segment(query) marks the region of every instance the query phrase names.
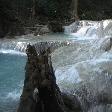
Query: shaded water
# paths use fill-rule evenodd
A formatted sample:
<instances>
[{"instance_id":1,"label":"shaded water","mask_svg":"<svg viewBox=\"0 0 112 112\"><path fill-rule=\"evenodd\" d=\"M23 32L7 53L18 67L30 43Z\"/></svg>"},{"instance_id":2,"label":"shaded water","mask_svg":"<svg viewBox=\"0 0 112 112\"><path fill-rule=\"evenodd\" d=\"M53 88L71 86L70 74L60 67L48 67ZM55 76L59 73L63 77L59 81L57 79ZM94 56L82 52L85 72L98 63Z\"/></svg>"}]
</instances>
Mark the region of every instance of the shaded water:
<instances>
[{"instance_id":1,"label":"shaded water","mask_svg":"<svg viewBox=\"0 0 112 112\"><path fill-rule=\"evenodd\" d=\"M0 54L0 112L14 112L16 111L19 100L19 98L21 94L23 84L24 76L24 70L26 59L26 57L25 56L10 54Z\"/></svg>"}]
</instances>

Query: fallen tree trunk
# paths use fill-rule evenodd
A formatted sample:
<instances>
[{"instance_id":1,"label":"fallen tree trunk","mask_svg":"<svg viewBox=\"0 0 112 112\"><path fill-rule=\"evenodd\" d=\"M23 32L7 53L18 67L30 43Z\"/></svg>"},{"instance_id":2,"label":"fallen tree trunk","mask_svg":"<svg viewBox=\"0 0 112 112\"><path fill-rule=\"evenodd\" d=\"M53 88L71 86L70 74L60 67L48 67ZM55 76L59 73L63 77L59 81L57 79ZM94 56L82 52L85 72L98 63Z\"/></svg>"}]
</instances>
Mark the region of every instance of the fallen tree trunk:
<instances>
[{"instance_id":1,"label":"fallen tree trunk","mask_svg":"<svg viewBox=\"0 0 112 112\"><path fill-rule=\"evenodd\" d=\"M49 55L50 51L49 47L47 50L43 49L40 48L38 54L34 46L28 45L28 46L26 51L28 58L26 65L25 81L24 82L23 92L21 96L20 101L19 107L17 111L18 112L67 112L67 110L74 110L76 103L72 102L71 104L72 99L70 97L70 100L68 96L64 94L62 95L60 90L57 84L56 83L56 79L54 73L50 56ZM80 112L80 106L78 101L78 106L76 106L76 109L79 110L74 112ZM68 108L66 106L70 107L71 108L66 109ZM71 107L72 105L73 107L72 109ZM72 112L74 111L70 111L68 112ZM69 102L69 100L70 101L70 105ZM65 101L62 100L64 99Z\"/></svg>"}]
</instances>

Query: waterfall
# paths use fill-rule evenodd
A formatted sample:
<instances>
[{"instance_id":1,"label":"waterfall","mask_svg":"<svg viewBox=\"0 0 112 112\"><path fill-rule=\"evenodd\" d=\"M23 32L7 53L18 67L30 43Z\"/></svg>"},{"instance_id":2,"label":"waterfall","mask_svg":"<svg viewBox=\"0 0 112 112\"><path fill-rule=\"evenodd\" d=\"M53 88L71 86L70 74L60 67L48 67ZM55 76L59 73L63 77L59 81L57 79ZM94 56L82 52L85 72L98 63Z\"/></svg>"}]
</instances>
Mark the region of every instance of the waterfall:
<instances>
[{"instance_id":1,"label":"waterfall","mask_svg":"<svg viewBox=\"0 0 112 112\"><path fill-rule=\"evenodd\" d=\"M0 53L5 52L11 53L11 52L15 51L24 53L28 44L33 44L36 48L37 52L39 52L38 49L40 46L47 49L49 47L51 50L51 58L57 81L57 83L63 92L67 92L76 96L79 100L81 104L83 111L84 112L112 112L112 46L112 41L111 37L112 33L111 34L112 26L112 21L110 20L103 20L101 21L78 21L74 23L69 26L65 26L65 33L68 35L60 34L49 34L49 35L34 37L36 36L24 36L20 38L12 39L13 40L8 39L0 40Z\"/></svg>"},{"instance_id":2,"label":"waterfall","mask_svg":"<svg viewBox=\"0 0 112 112\"><path fill-rule=\"evenodd\" d=\"M9 50L14 50L24 52L28 43L22 42L0 42L0 49Z\"/></svg>"},{"instance_id":3,"label":"waterfall","mask_svg":"<svg viewBox=\"0 0 112 112\"><path fill-rule=\"evenodd\" d=\"M108 20L96 21L88 21L82 20L84 21L78 21L77 23L77 21L68 26L66 26L64 27L65 31L64 30L65 34L69 34L73 35L77 37L94 37L103 38L105 36L112 36L112 32L111 34L112 28L112 20Z\"/></svg>"},{"instance_id":4,"label":"waterfall","mask_svg":"<svg viewBox=\"0 0 112 112\"><path fill-rule=\"evenodd\" d=\"M57 80L57 82L62 91L67 92L69 92L75 95L79 100L82 106L83 110L83 112L97 112L95 111L102 112L111 112L112 110L111 106L112 102L112 96L111 98L112 90L112 82L111 84L112 76L112 57L111 38L107 37L105 38L100 38L88 40L85 37L85 40L81 41L82 40L75 41L75 44L68 46L64 46L57 49L52 53L52 59L53 65L55 72Z\"/></svg>"},{"instance_id":5,"label":"waterfall","mask_svg":"<svg viewBox=\"0 0 112 112\"><path fill-rule=\"evenodd\" d=\"M100 21L99 24L98 30L97 34L99 38L103 38L104 36L104 30L103 21Z\"/></svg>"}]
</instances>

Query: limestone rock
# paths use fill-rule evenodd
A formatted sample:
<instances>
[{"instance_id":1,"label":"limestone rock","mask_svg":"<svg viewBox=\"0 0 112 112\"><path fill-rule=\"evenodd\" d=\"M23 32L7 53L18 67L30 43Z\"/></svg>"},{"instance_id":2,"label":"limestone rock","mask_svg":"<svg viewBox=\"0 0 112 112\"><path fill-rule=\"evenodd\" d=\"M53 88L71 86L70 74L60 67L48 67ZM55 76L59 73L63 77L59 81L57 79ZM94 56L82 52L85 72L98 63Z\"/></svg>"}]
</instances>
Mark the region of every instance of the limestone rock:
<instances>
[{"instance_id":1,"label":"limestone rock","mask_svg":"<svg viewBox=\"0 0 112 112\"><path fill-rule=\"evenodd\" d=\"M28 58L26 65L26 70L24 84L23 91L20 99L20 103L17 112L81 112L80 104L78 100L75 96L72 95L62 94L57 84L56 83L56 77L55 77L52 65L51 59L49 53L50 53L50 49L41 49L41 47L38 47L40 51L39 50L39 55L37 52L34 46L28 45L26 51ZM43 46L43 43L42 44ZM46 43L45 44L46 46Z\"/></svg>"}]
</instances>

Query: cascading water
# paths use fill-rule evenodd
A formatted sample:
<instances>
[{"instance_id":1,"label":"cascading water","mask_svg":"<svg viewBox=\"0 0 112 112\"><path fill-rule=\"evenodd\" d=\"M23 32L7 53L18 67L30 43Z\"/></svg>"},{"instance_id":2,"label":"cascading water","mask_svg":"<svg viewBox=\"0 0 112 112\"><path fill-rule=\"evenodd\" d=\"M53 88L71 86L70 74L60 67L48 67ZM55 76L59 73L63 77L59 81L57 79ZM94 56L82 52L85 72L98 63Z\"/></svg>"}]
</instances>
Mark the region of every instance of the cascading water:
<instances>
[{"instance_id":1,"label":"cascading water","mask_svg":"<svg viewBox=\"0 0 112 112\"><path fill-rule=\"evenodd\" d=\"M21 95L25 71L26 55L25 53L26 47L30 42L30 44L34 44L39 43L35 46L38 48L38 46L40 43L41 42L45 42L47 38L47 41L51 41L49 42L48 42L52 49L52 51L57 48L61 46L67 45L71 43L72 45L72 42L68 43L66 40L68 36L60 34L53 35L51 34L52 35L41 37L27 37L27 36L15 39L8 39L0 40L0 112L15 112L18 106L20 95Z\"/></svg>"},{"instance_id":2,"label":"cascading water","mask_svg":"<svg viewBox=\"0 0 112 112\"><path fill-rule=\"evenodd\" d=\"M52 34L44 36L35 37L31 35L11 40L1 40L0 43L0 56L2 53L17 54L21 54L21 51L24 54L27 44L34 44L37 49L40 43L40 42L44 42L48 41L46 45L50 46L52 52L51 56L54 69L57 80L57 82L62 91L71 93L72 94L76 96L79 100L81 104L82 108L84 112L112 112L112 87L111 89L112 83L112 51L111 47L112 43L111 34L112 25L111 24L111 20L108 20L104 21L98 22L88 21L81 21L78 23L74 23L71 25L65 28L67 35L61 34ZM19 95L20 97L20 91L15 91L14 88L12 92L9 91L7 95L8 98L14 98L13 95L15 95L16 99ZM9 106L4 104L3 108L7 107ZM23 80L23 77L19 80ZM23 69L25 67L22 67L22 71ZM0 73L1 76L3 74L1 73ZM1 91L3 90L0 87ZM21 86L18 90L20 90ZM2 83L1 85L5 84Z\"/></svg>"},{"instance_id":3,"label":"cascading water","mask_svg":"<svg viewBox=\"0 0 112 112\"><path fill-rule=\"evenodd\" d=\"M104 21L98 23L98 26L83 26L75 33L71 35L77 36L77 40L75 44L71 46L64 46L56 50L52 54L52 59L53 65L55 69L55 73L57 78L57 82L60 87L62 91L69 92L77 96L82 106L83 111L86 112L112 112L112 61L112 47L111 49L112 44L111 33L109 33L109 29L111 31L112 26L111 24L111 20L107 21ZM103 27L104 28L99 28L99 27ZM95 38L90 38L93 37Z\"/></svg>"}]
</instances>

